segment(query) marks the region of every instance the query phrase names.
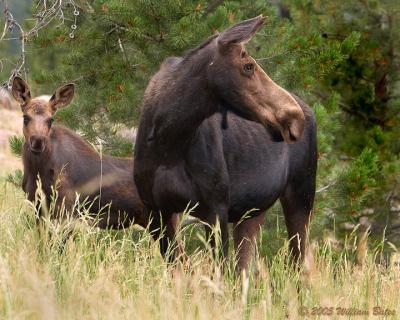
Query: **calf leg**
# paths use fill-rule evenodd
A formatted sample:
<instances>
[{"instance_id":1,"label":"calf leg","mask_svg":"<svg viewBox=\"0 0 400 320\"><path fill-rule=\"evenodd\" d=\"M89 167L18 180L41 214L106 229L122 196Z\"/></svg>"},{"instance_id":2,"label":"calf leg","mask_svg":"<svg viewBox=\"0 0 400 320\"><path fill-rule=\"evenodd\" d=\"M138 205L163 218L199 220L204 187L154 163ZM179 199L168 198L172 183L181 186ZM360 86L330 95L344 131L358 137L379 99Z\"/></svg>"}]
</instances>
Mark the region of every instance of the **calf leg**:
<instances>
[{"instance_id":1,"label":"calf leg","mask_svg":"<svg viewBox=\"0 0 400 320\"><path fill-rule=\"evenodd\" d=\"M255 251L255 244L257 240L264 222L265 212L256 216L250 217L234 225L233 231L234 243L237 256L237 261L236 270L239 274L243 270L248 271L250 260L254 255Z\"/></svg>"},{"instance_id":2,"label":"calf leg","mask_svg":"<svg viewBox=\"0 0 400 320\"><path fill-rule=\"evenodd\" d=\"M57 193L53 193L49 199L48 204L50 204L50 201L55 201L53 212L51 212L54 218L64 220L62 219L67 219L74 216L74 212L75 196L73 190L67 186L62 185L57 191ZM52 199L53 195L57 198Z\"/></svg>"}]
</instances>

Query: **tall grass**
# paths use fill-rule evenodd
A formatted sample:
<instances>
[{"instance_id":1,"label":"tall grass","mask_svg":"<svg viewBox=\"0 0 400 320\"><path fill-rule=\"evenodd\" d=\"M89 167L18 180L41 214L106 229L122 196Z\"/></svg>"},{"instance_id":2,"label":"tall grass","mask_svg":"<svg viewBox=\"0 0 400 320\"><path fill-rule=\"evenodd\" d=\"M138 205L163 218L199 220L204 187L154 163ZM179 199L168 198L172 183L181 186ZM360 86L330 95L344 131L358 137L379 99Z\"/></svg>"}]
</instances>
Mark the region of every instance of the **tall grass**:
<instances>
[{"instance_id":1,"label":"tall grass","mask_svg":"<svg viewBox=\"0 0 400 320\"><path fill-rule=\"evenodd\" d=\"M181 235L189 252L189 261L183 265L167 265L159 255L157 244L152 241L149 232L132 228L121 231L102 231L83 225L75 225L72 236L66 237L70 229L50 221L45 222L45 232L39 235L34 218L34 208L25 199L23 194L11 184L0 181L0 318L9 319L285 319L297 319L302 316L298 313L325 311L314 307L333 308L333 318L344 318L337 315L337 307L366 310L372 314L375 306L394 311L397 315L388 318L400 318L400 265L395 263L384 266L375 263L374 252L368 252L362 266L354 265L353 248L338 252L330 244L314 243L308 256L305 270L297 271L287 266L287 242L274 256L268 257L258 254L250 278L235 276L232 263L227 265L223 273L221 264L212 261L210 253L206 245L199 241L198 228L192 227ZM321 318L310 314L307 318Z\"/></svg>"}]
</instances>

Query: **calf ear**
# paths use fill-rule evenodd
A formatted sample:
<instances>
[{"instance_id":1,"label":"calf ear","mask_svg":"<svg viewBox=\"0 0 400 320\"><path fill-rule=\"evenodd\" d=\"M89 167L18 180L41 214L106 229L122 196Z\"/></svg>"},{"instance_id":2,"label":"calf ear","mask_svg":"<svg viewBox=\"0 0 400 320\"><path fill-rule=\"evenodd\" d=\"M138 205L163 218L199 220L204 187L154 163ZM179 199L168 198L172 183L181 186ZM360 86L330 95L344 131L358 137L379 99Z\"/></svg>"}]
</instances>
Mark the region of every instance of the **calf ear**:
<instances>
[{"instance_id":1,"label":"calf ear","mask_svg":"<svg viewBox=\"0 0 400 320\"><path fill-rule=\"evenodd\" d=\"M54 113L59 108L61 108L68 105L72 100L74 95L74 89L75 85L71 83L57 89L52 96L49 101L51 107Z\"/></svg>"},{"instance_id":2,"label":"calf ear","mask_svg":"<svg viewBox=\"0 0 400 320\"><path fill-rule=\"evenodd\" d=\"M219 47L222 52L227 52L232 45L239 43L245 43L249 41L257 32L261 28L267 18L260 15L254 18L240 22L228 29L221 33L219 37L218 42Z\"/></svg>"},{"instance_id":3,"label":"calf ear","mask_svg":"<svg viewBox=\"0 0 400 320\"><path fill-rule=\"evenodd\" d=\"M12 94L16 101L17 100L21 105L22 110L29 102L31 100L31 96L29 87L27 83L21 78L16 76L13 80L12 87Z\"/></svg>"}]
</instances>

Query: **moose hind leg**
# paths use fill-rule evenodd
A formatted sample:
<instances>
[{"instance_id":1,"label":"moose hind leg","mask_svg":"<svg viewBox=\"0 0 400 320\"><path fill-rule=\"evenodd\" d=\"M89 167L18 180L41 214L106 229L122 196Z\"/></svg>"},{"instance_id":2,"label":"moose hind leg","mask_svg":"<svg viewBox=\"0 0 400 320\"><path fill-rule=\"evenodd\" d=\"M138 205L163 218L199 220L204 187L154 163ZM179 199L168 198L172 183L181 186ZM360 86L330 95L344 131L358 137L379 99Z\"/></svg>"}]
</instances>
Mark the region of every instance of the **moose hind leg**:
<instances>
[{"instance_id":1,"label":"moose hind leg","mask_svg":"<svg viewBox=\"0 0 400 320\"><path fill-rule=\"evenodd\" d=\"M312 214L312 210L315 192L315 184L311 181L306 180L299 188L289 184L280 200L283 208L289 239L289 248L293 257L295 262L302 261L305 256L305 252L308 234L308 229Z\"/></svg>"},{"instance_id":2,"label":"moose hind leg","mask_svg":"<svg viewBox=\"0 0 400 320\"><path fill-rule=\"evenodd\" d=\"M255 245L263 225L265 216L265 212L257 215L244 220L234 225L233 230L233 235L237 259L236 271L239 273L243 270L248 271L250 264L250 259L254 256L255 252Z\"/></svg>"}]
</instances>

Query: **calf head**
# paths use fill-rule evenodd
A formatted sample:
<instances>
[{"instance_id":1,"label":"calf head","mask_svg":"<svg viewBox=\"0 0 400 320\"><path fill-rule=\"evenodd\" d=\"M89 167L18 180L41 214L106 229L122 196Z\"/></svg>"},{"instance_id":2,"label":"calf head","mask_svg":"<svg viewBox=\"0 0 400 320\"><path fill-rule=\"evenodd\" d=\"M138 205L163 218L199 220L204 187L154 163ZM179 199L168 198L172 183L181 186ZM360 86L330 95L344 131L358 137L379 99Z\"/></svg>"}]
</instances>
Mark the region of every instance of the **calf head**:
<instances>
[{"instance_id":1,"label":"calf head","mask_svg":"<svg viewBox=\"0 0 400 320\"><path fill-rule=\"evenodd\" d=\"M68 84L57 89L49 100L42 97L32 98L28 84L22 79L18 77L13 78L12 93L14 97L20 104L23 115L23 132L26 143L28 143L32 153L38 155L43 152L48 144L52 126L54 119L53 117L57 110L57 109L68 105L72 100L74 93L74 84Z\"/></svg>"},{"instance_id":2,"label":"calf head","mask_svg":"<svg viewBox=\"0 0 400 320\"><path fill-rule=\"evenodd\" d=\"M243 21L224 31L216 39L212 61L209 65L207 72L208 81L215 90L215 94L232 107L237 109L245 114L250 118L263 124L269 124L278 129L286 142L294 142L300 138L303 131L305 119L303 111L297 102L289 93L274 82L248 53L243 45L250 40L262 26L265 20L262 15L249 20Z\"/></svg>"}]
</instances>

